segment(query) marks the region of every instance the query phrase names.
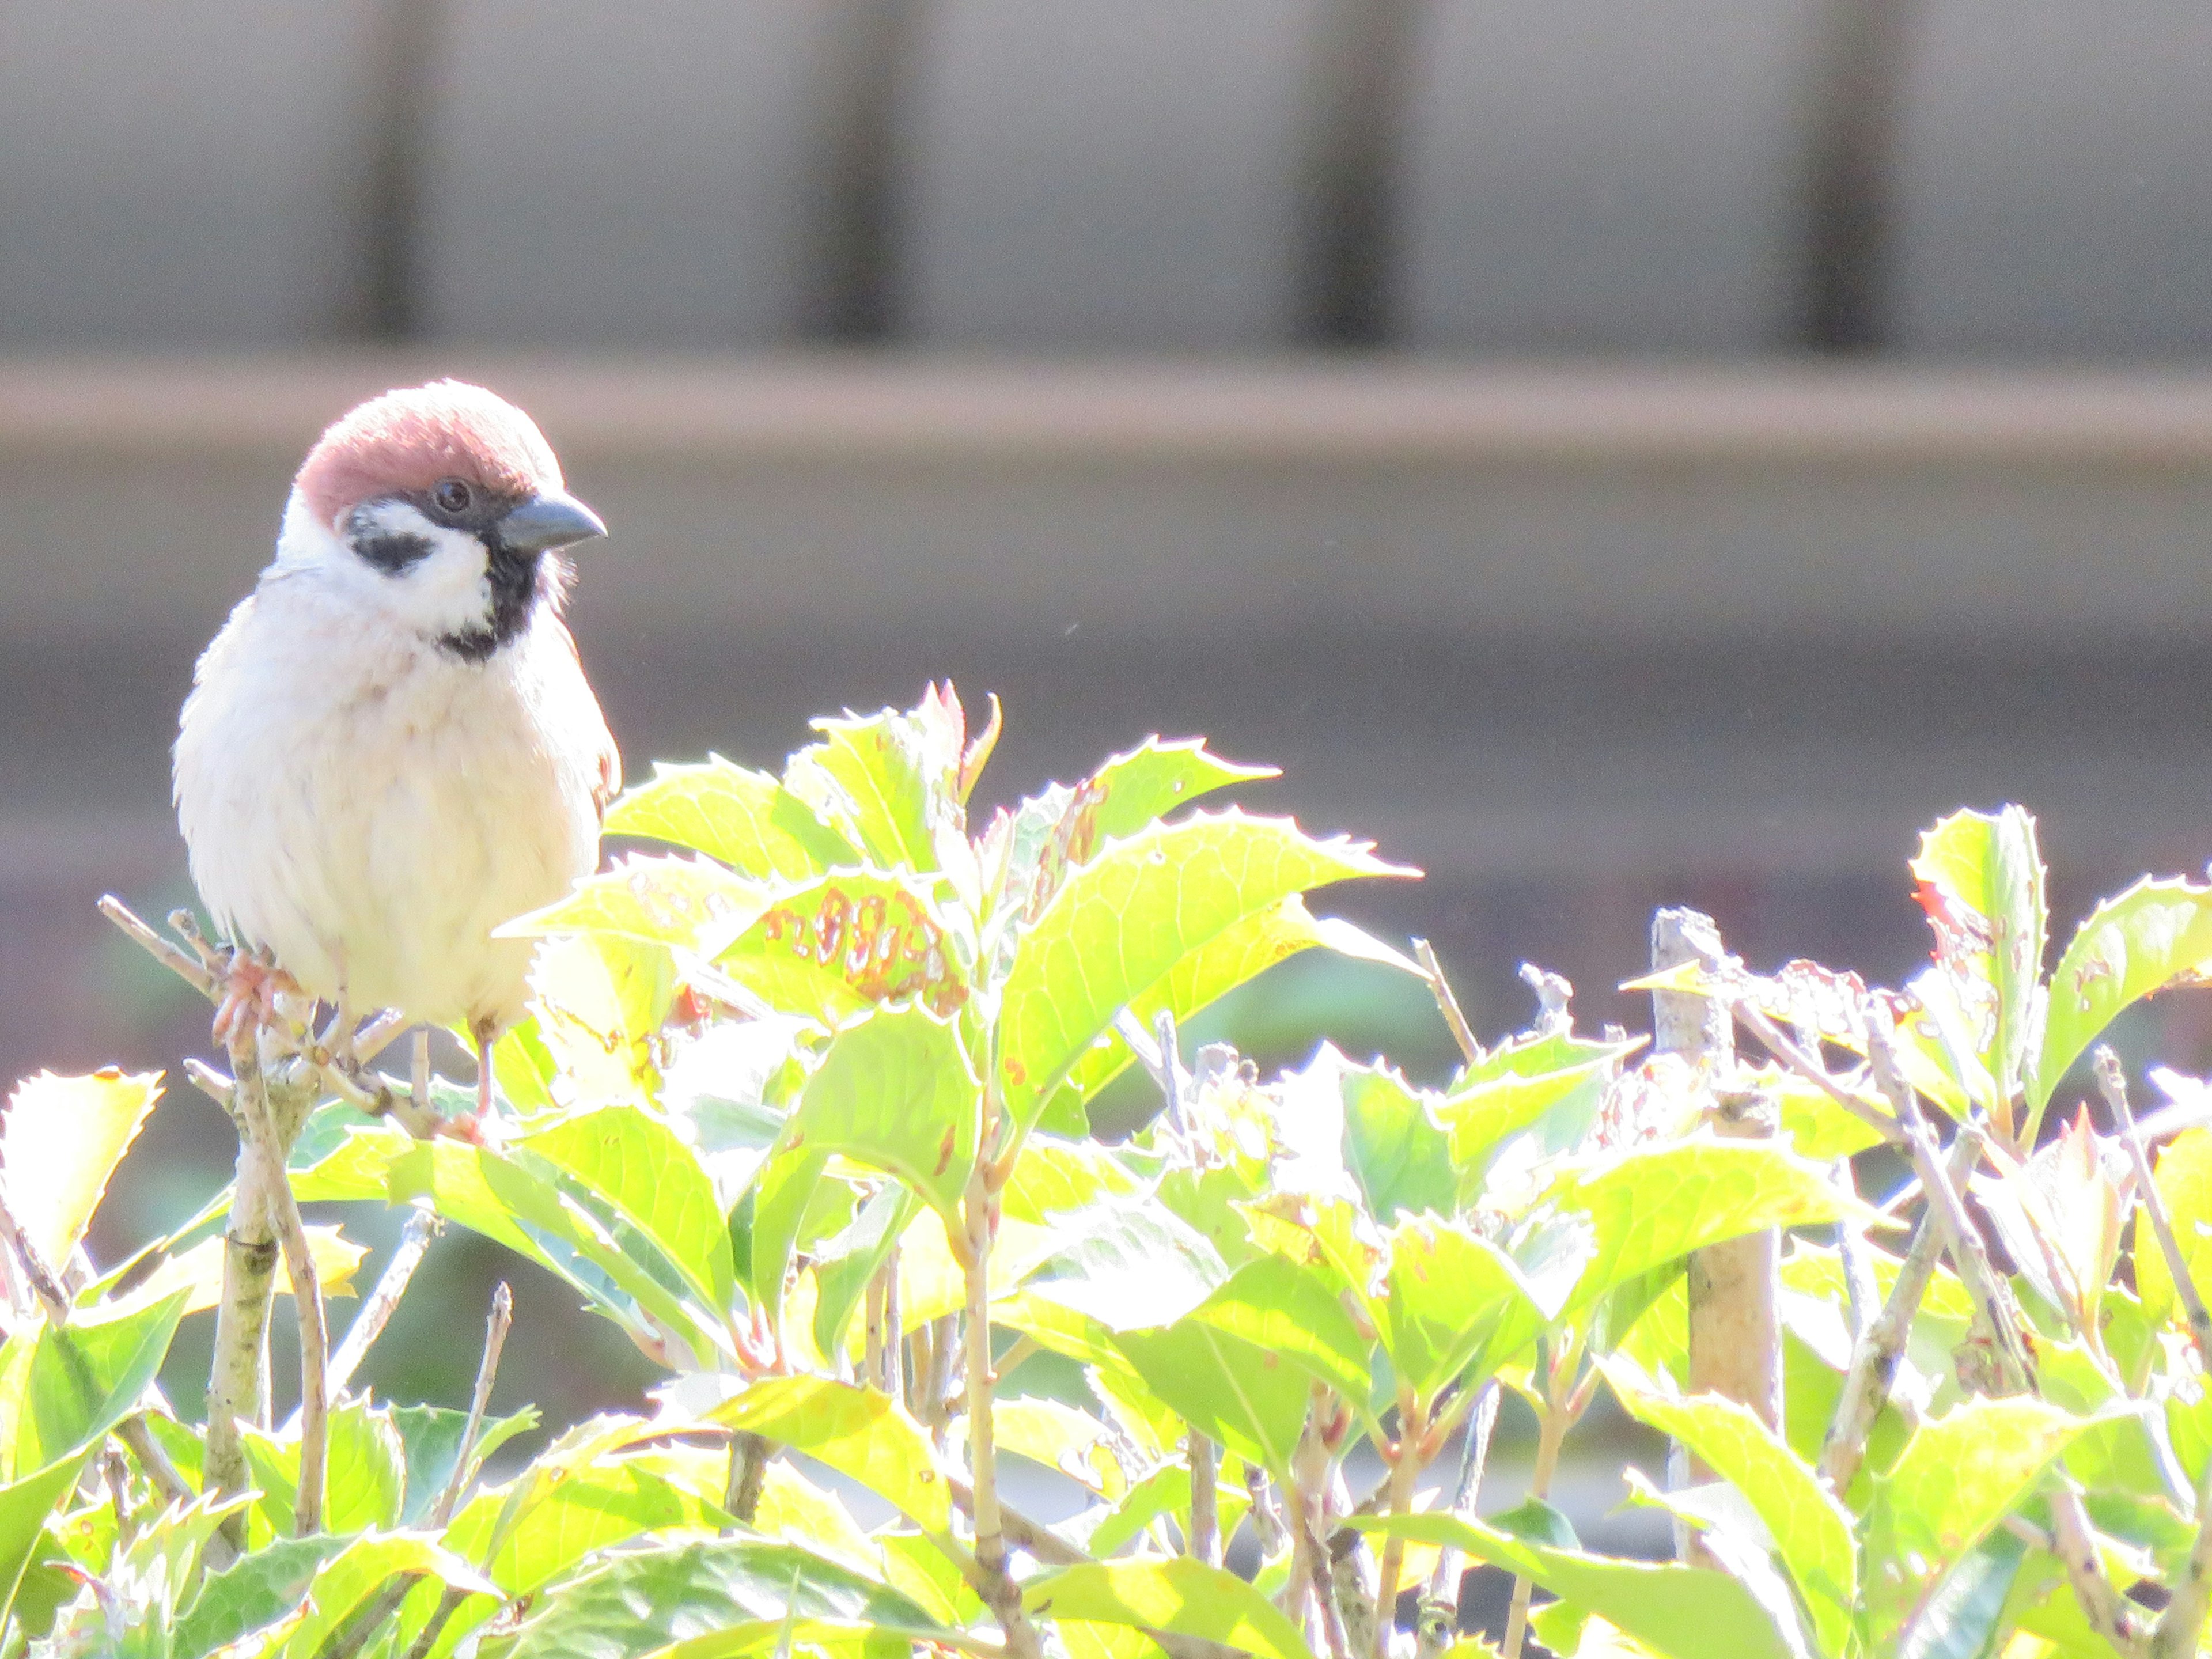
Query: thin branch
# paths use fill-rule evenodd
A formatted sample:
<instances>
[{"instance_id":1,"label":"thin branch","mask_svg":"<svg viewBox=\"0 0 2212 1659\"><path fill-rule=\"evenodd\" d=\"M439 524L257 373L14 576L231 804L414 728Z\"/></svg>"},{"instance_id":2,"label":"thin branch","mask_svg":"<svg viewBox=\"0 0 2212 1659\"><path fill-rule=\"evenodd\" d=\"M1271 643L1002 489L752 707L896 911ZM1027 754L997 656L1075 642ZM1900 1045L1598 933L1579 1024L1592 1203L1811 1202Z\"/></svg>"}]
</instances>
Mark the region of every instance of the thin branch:
<instances>
[{"instance_id":1,"label":"thin branch","mask_svg":"<svg viewBox=\"0 0 2212 1659\"><path fill-rule=\"evenodd\" d=\"M1418 938L1412 940L1412 946L1440 1013L1468 1066L1476 1066L1485 1058L1484 1051L1446 978L1435 950L1428 939Z\"/></svg>"},{"instance_id":2,"label":"thin branch","mask_svg":"<svg viewBox=\"0 0 2212 1659\"><path fill-rule=\"evenodd\" d=\"M1499 1407L1500 1386L1494 1379L1484 1384L1466 1430L1460 1468L1448 1513L1463 1516L1475 1509ZM1431 1599L1455 1595L1462 1559L1458 1549L1448 1545L1441 1549L1425 1590Z\"/></svg>"},{"instance_id":3,"label":"thin branch","mask_svg":"<svg viewBox=\"0 0 2212 1659\"><path fill-rule=\"evenodd\" d=\"M295 1511L295 1532L301 1537L311 1536L321 1528L328 1444L327 1332L319 1283L305 1226L290 1188L283 1161L290 1136L281 1135L255 1051L258 1034L248 1030L233 1049L234 1069L240 1083L234 1097L245 1132L242 1140L250 1161L258 1161L270 1219L286 1267L299 1329L301 1370L301 1463Z\"/></svg>"},{"instance_id":4,"label":"thin branch","mask_svg":"<svg viewBox=\"0 0 2212 1659\"><path fill-rule=\"evenodd\" d=\"M1218 1565L1220 1543L1218 1514L1218 1449L1208 1436L1194 1427L1187 1437L1187 1454L1191 1481L1190 1524L1186 1553L1208 1565Z\"/></svg>"},{"instance_id":5,"label":"thin branch","mask_svg":"<svg viewBox=\"0 0 2212 1659\"><path fill-rule=\"evenodd\" d=\"M1554 1360L1547 1380L1547 1403L1539 1414L1539 1437L1528 1494L1536 1499L1547 1499L1565 1437L1578 1415L1577 1397L1586 1405L1589 1395L1578 1390L1564 1403L1551 1401L1552 1389L1562 1368L1579 1362L1579 1343L1575 1343L1566 1355ZM1520 1659L1525 1640L1533 1588L1530 1579L1516 1576L1505 1638L1500 1650L1503 1659Z\"/></svg>"},{"instance_id":6,"label":"thin branch","mask_svg":"<svg viewBox=\"0 0 2212 1659\"><path fill-rule=\"evenodd\" d=\"M115 895L103 895L97 902L98 911L161 963L212 1002L221 994L220 978L204 959L179 947L140 918Z\"/></svg>"},{"instance_id":7,"label":"thin branch","mask_svg":"<svg viewBox=\"0 0 2212 1659\"><path fill-rule=\"evenodd\" d=\"M2106 1577L2078 1492L2062 1480L2050 1495L2055 1547L2085 1617L2105 1639L2124 1655L2137 1656L2145 1653L2144 1633L2127 1601ZM2193 1637L2189 1646L2179 1652L2194 1653Z\"/></svg>"},{"instance_id":8,"label":"thin branch","mask_svg":"<svg viewBox=\"0 0 2212 1659\"><path fill-rule=\"evenodd\" d=\"M1414 1485L1422 1468L1421 1447L1428 1425L1422 1402L1408 1389L1404 1389L1399 1397L1400 1431L1395 1449L1383 1448L1390 1462L1387 1515L1396 1516L1412 1513ZM1388 1659L1405 1547L1405 1539L1394 1533L1385 1540L1381 1554L1372 1643L1373 1659Z\"/></svg>"},{"instance_id":9,"label":"thin branch","mask_svg":"<svg viewBox=\"0 0 2212 1659\"><path fill-rule=\"evenodd\" d=\"M2172 1599L2154 1623L2148 1644L2149 1659L2185 1659L2197 1652L2212 1601L2212 1468L2208 1468L2207 1476L2197 1496L2198 1527L2179 1584L2172 1589Z\"/></svg>"},{"instance_id":10,"label":"thin branch","mask_svg":"<svg viewBox=\"0 0 2212 1659\"><path fill-rule=\"evenodd\" d=\"M1091 1564L1096 1558L1052 1531L1048 1526L1002 1503L1000 1508L1001 1528L1007 1542L1045 1565L1065 1566ZM973 1519L975 1495L973 1486L954 1475L948 1481L950 1493L957 1507Z\"/></svg>"},{"instance_id":11,"label":"thin branch","mask_svg":"<svg viewBox=\"0 0 2212 1659\"><path fill-rule=\"evenodd\" d=\"M331 1400L342 1398L366 1354L382 1333L404 1296L414 1273L443 1224L434 1211L419 1205L412 1209L398 1244L374 1287L354 1320L330 1365L327 1384Z\"/></svg>"},{"instance_id":12,"label":"thin branch","mask_svg":"<svg viewBox=\"0 0 2212 1659\"><path fill-rule=\"evenodd\" d=\"M1955 1269L1977 1308L1977 1323L1985 1327L1998 1363L1997 1383L2008 1395L2025 1392L2033 1386L2033 1372L2008 1293L1996 1276L1981 1239L1945 1166L1932 1133L1918 1108L1916 1094L1898 1069L1891 1037L1881 1019L1869 1020L1866 1036L1876 1085L1892 1105L1929 1201L1929 1208L1941 1222ZM1961 1126L1958 1139L1966 1140L1975 1133L1971 1126Z\"/></svg>"},{"instance_id":13,"label":"thin branch","mask_svg":"<svg viewBox=\"0 0 2212 1659\"><path fill-rule=\"evenodd\" d=\"M2100 1090L2112 1112L2134 1167L2143 1205L2179 1297L2185 1309L2192 1340L2207 1370L2212 1371L2212 1313L2209 1313L2174 1233L2130 1104L2124 1073L2118 1056L2109 1045L2097 1045L2093 1061Z\"/></svg>"},{"instance_id":14,"label":"thin branch","mask_svg":"<svg viewBox=\"0 0 2212 1659\"><path fill-rule=\"evenodd\" d=\"M957 1251L966 1282L964 1343L967 1376L966 1412L969 1427L977 1592L998 1620L1014 1659L1043 1659L1040 1638L1024 1607L1021 1590L1009 1571L1006 1540L996 1480L990 1322L989 1262L993 1237L993 1202L987 1179L987 1160L980 1156L970 1173L962 1209L964 1235Z\"/></svg>"},{"instance_id":15,"label":"thin branch","mask_svg":"<svg viewBox=\"0 0 2212 1659\"><path fill-rule=\"evenodd\" d=\"M441 1529L450 1521L467 1486L474 1451L481 1434L504 1344L512 1325L512 1291L503 1280L495 1289L487 1322L483 1348L471 1398L471 1403L453 1470L431 1511L431 1529Z\"/></svg>"},{"instance_id":16,"label":"thin branch","mask_svg":"<svg viewBox=\"0 0 2212 1659\"><path fill-rule=\"evenodd\" d=\"M1747 998L1737 994L1729 999L1735 1016L1784 1067L1824 1091L1832 1100L1880 1133L1887 1143L1898 1144L1905 1139L1896 1115L1841 1084L1812 1055Z\"/></svg>"}]
</instances>

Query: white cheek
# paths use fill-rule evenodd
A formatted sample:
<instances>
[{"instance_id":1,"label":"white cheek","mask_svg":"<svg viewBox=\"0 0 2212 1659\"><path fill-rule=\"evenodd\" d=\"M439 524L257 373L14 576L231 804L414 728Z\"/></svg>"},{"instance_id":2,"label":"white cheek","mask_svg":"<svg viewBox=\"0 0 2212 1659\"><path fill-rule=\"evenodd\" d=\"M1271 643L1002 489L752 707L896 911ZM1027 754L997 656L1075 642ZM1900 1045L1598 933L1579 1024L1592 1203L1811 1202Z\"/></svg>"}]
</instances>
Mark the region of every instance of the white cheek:
<instances>
[{"instance_id":1,"label":"white cheek","mask_svg":"<svg viewBox=\"0 0 2212 1659\"><path fill-rule=\"evenodd\" d=\"M353 554L354 560L374 586L380 608L431 638L482 629L489 618L491 599L487 576L488 552L481 541L467 532L433 524L408 503L381 504L370 516L374 528L390 534L418 537L429 544L431 551L400 570L386 574Z\"/></svg>"}]
</instances>

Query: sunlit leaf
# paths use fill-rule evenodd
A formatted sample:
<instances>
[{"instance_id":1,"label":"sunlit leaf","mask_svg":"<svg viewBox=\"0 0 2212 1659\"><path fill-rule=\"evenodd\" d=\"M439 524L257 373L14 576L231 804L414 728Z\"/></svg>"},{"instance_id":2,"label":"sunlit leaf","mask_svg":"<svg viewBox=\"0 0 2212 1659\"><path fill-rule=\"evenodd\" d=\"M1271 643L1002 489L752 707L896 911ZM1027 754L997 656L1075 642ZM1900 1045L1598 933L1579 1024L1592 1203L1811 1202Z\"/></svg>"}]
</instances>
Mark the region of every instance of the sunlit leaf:
<instances>
[{"instance_id":1,"label":"sunlit leaf","mask_svg":"<svg viewBox=\"0 0 2212 1659\"><path fill-rule=\"evenodd\" d=\"M113 1309L138 1309L181 1291L186 1295L183 1312L189 1314L215 1308L220 1301L224 1241L219 1234L204 1239L178 1255L168 1257L127 1292L106 1304ZM368 1249L344 1237L339 1226L308 1225L306 1231L319 1287L325 1297L353 1294L355 1273L368 1254ZM289 1296L291 1290L288 1267L280 1258L276 1272L275 1293Z\"/></svg>"},{"instance_id":2,"label":"sunlit leaf","mask_svg":"<svg viewBox=\"0 0 2212 1659\"><path fill-rule=\"evenodd\" d=\"M530 977L533 1010L544 1046L557 1067L552 1089L562 1106L582 1107L613 1103L650 1103L658 1093L659 1076L651 1042L665 1019L672 991L672 966L668 950L617 934L580 934L548 939L537 951Z\"/></svg>"},{"instance_id":3,"label":"sunlit leaf","mask_svg":"<svg viewBox=\"0 0 2212 1659\"><path fill-rule=\"evenodd\" d=\"M977 1152L981 1091L956 1027L916 1006L885 1009L837 1033L806 1085L781 1143L784 1152L842 1154L896 1176L948 1217L956 1212Z\"/></svg>"},{"instance_id":4,"label":"sunlit leaf","mask_svg":"<svg viewBox=\"0 0 2212 1659\"><path fill-rule=\"evenodd\" d=\"M1462 1172L1462 1197L1468 1196L1492 1155L1504 1142L1540 1122L1553 1112L1581 1102L1594 1106L1608 1067L1633 1050L1634 1044L1580 1039L1564 1033L1522 1038L1493 1049L1477 1064L1464 1069L1432 1110L1449 1137L1452 1165Z\"/></svg>"},{"instance_id":5,"label":"sunlit leaf","mask_svg":"<svg viewBox=\"0 0 2212 1659\"><path fill-rule=\"evenodd\" d=\"M1034 1295L1075 1310L1115 1331L1165 1324L1196 1306L1227 1278L1227 1268L1212 1246L1178 1217L1157 1202L1133 1200L1096 1207L1073 1224L1075 1237L1055 1251L1030 1285Z\"/></svg>"},{"instance_id":6,"label":"sunlit leaf","mask_svg":"<svg viewBox=\"0 0 2212 1659\"><path fill-rule=\"evenodd\" d=\"M1919 1427L1887 1473L1875 1476L1866 1528L1867 1603L1877 1633L1899 1629L1911 1622L1945 1565L1961 1558L2024 1498L2055 1459L2094 1424L2032 1397L1995 1399L1975 1397Z\"/></svg>"},{"instance_id":7,"label":"sunlit leaf","mask_svg":"<svg viewBox=\"0 0 2212 1659\"><path fill-rule=\"evenodd\" d=\"M2094 1042L2120 1012L2136 1000L2172 985L2194 983L2212 957L2212 887L2181 881L2145 879L2118 896L2099 904L2080 927L2052 974L2040 1053L2031 1069L2027 1087L2031 1113L2038 1115L2072 1062Z\"/></svg>"},{"instance_id":8,"label":"sunlit leaf","mask_svg":"<svg viewBox=\"0 0 2212 1659\"><path fill-rule=\"evenodd\" d=\"M126 1074L111 1067L84 1077L64 1077L43 1071L17 1085L0 1126L0 1163L10 1210L27 1238L51 1269L64 1271L105 1192L109 1179L162 1093L161 1074Z\"/></svg>"},{"instance_id":9,"label":"sunlit leaf","mask_svg":"<svg viewBox=\"0 0 2212 1659\"><path fill-rule=\"evenodd\" d=\"M1763 1524L1810 1611L1815 1634L1826 1653L1842 1653L1850 1628L1859 1583L1853 1519L1818 1479L1746 1406L1712 1395L1670 1399L1626 1367L1613 1366L1605 1374L1615 1395L1631 1415L1669 1436L1742 1495Z\"/></svg>"},{"instance_id":10,"label":"sunlit leaf","mask_svg":"<svg viewBox=\"0 0 2212 1659\"><path fill-rule=\"evenodd\" d=\"M308 1585L306 1602L272 1654L284 1659L313 1659L372 1599L380 1595L401 1574L420 1574L477 1601L479 1610L496 1601L496 1588L458 1557L422 1535L402 1534L356 1536L319 1570Z\"/></svg>"},{"instance_id":11,"label":"sunlit leaf","mask_svg":"<svg viewBox=\"0 0 2212 1659\"><path fill-rule=\"evenodd\" d=\"M1991 814L1960 811L1926 831L1910 867L1918 884L1917 896L1936 937L1936 967L1952 984L1971 1016L1985 1008L1978 1049L2006 1102L2020 1088L2029 1063L2029 1045L2039 1021L2039 979L2046 940L2045 873L2032 815L2014 805Z\"/></svg>"},{"instance_id":12,"label":"sunlit leaf","mask_svg":"<svg viewBox=\"0 0 2212 1659\"><path fill-rule=\"evenodd\" d=\"M1577 1257L1545 1286L1533 1285L1504 1250L1462 1225L1419 1215L1408 1218L1391 1231L1382 1338L1400 1382L1426 1401L1482 1357L1492 1366L1532 1340L1562 1305L1577 1279Z\"/></svg>"},{"instance_id":13,"label":"sunlit leaf","mask_svg":"<svg viewBox=\"0 0 2212 1659\"><path fill-rule=\"evenodd\" d=\"M2212 1127L2187 1129L2167 1143L2158 1158L2153 1177L2171 1220L2175 1238L2191 1279L2200 1286L2212 1283ZM2137 1291L2146 1315L2160 1321L2176 1317L2179 1304L2172 1273L2154 1233L2138 1206L2133 1256Z\"/></svg>"},{"instance_id":14,"label":"sunlit leaf","mask_svg":"<svg viewBox=\"0 0 2212 1659\"><path fill-rule=\"evenodd\" d=\"M1360 843L1312 841L1288 820L1250 818L1233 811L1149 828L1115 844L1069 877L1032 926L1002 994L999 1068L1003 1106L1024 1133L1071 1068L1119 1012L1188 955L1253 914L1272 909L1289 895L1347 878L1412 873L1377 860Z\"/></svg>"},{"instance_id":15,"label":"sunlit leaf","mask_svg":"<svg viewBox=\"0 0 2212 1659\"><path fill-rule=\"evenodd\" d=\"M175 1628L175 1650L181 1654L209 1654L296 1613L303 1604L307 1587L323 1565L348 1546L349 1540L325 1534L306 1539L283 1538L252 1552L208 1579Z\"/></svg>"},{"instance_id":16,"label":"sunlit leaf","mask_svg":"<svg viewBox=\"0 0 2212 1659\"><path fill-rule=\"evenodd\" d=\"M702 764L656 763L653 778L626 793L609 807L605 833L655 840L695 849L719 860L743 875L799 882L833 866L859 863L860 851L821 821L814 811L772 777L714 756Z\"/></svg>"},{"instance_id":17,"label":"sunlit leaf","mask_svg":"<svg viewBox=\"0 0 2212 1659\"><path fill-rule=\"evenodd\" d=\"M662 1251L712 1310L730 1307L733 1280L726 1224L709 1181L695 1153L658 1116L630 1105L614 1105L573 1116L514 1143L514 1151L543 1159L603 1200Z\"/></svg>"},{"instance_id":18,"label":"sunlit leaf","mask_svg":"<svg viewBox=\"0 0 2212 1659\"><path fill-rule=\"evenodd\" d=\"M877 870L842 870L775 895L718 957L717 966L775 1009L834 1026L880 1003L911 997L944 1016L964 1004L971 992L943 921L927 890L908 876Z\"/></svg>"},{"instance_id":19,"label":"sunlit leaf","mask_svg":"<svg viewBox=\"0 0 2212 1659\"><path fill-rule=\"evenodd\" d=\"M1417 1514L1400 1516L1354 1517L1348 1524L1362 1530L1451 1545L1469 1556L1527 1577L1562 1599L1590 1610L1667 1659L1791 1659L1791 1646L1748 1589L1724 1573L1686 1566L1612 1559L1522 1539L1482 1522L1444 1514Z\"/></svg>"},{"instance_id":20,"label":"sunlit leaf","mask_svg":"<svg viewBox=\"0 0 2212 1659\"><path fill-rule=\"evenodd\" d=\"M1112 1560L1070 1567L1038 1576L1024 1588L1024 1603L1033 1616L1060 1623L1085 1622L1173 1632L1271 1659L1312 1659L1310 1650L1290 1620L1254 1587L1227 1571L1184 1555L1164 1560Z\"/></svg>"},{"instance_id":21,"label":"sunlit leaf","mask_svg":"<svg viewBox=\"0 0 2212 1659\"><path fill-rule=\"evenodd\" d=\"M712 1413L713 1419L731 1428L748 1430L779 1444L787 1444L868 1487L931 1533L945 1534L950 1528L950 1492L927 1433L902 1408L882 1394L816 1376L764 1379L751 1384Z\"/></svg>"},{"instance_id":22,"label":"sunlit leaf","mask_svg":"<svg viewBox=\"0 0 2212 1659\"><path fill-rule=\"evenodd\" d=\"M849 714L813 721L823 739L791 757L784 783L880 866L927 871L937 868L935 825L955 810L960 757L957 737L926 707L905 713L887 709L864 717Z\"/></svg>"},{"instance_id":23,"label":"sunlit leaf","mask_svg":"<svg viewBox=\"0 0 2212 1659\"><path fill-rule=\"evenodd\" d=\"M23 1474L53 1463L95 1442L134 1410L166 1357L183 1310L185 1296L181 1291L151 1305L118 1311L103 1309L82 1310L67 1326L35 1325L10 1338L3 1354L10 1359L29 1348L21 1395L4 1401L15 1418L6 1436L9 1474Z\"/></svg>"},{"instance_id":24,"label":"sunlit leaf","mask_svg":"<svg viewBox=\"0 0 2212 1659\"><path fill-rule=\"evenodd\" d=\"M1286 1479L1313 1387L1310 1372L1276 1351L1214 1327L1191 1314L1162 1328L1119 1332L1114 1344L1152 1392L1179 1415L1235 1453Z\"/></svg>"},{"instance_id":25,"label":"sunlit leaf","mask_svg":"<svg viewBox=\"0 0 2212 1659\"><path fill-rule=\"evenodd\" d=\"M495 931L495 938L543 938L579 933L618 936L651 945L670 946L711 956L744 930L768 902L768 890L708 860L671 856L631 856L605 872L582 877L563 899L507 922Z\"/></svg>"}]
</instances>

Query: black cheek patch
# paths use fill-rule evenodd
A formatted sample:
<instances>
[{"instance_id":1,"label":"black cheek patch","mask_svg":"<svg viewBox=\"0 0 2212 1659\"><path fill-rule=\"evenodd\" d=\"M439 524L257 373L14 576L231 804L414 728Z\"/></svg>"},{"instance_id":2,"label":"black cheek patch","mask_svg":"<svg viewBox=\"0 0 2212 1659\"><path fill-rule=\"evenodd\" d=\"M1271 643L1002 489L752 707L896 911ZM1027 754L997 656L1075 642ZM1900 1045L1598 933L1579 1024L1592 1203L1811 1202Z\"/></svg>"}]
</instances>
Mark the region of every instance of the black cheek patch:
<instances>
[{"instance_id":1,"label":"black cheek patch","mask_svg":"<svg viewBox=\"0 0 2212 1659\"><path fill-rule=\"evenodd\" d=\"M386 575L399 575L431 554L434 544L425 536L404 532L386 532L354 538L352 546L360 557Z\"/></svg>"}]
</instances>

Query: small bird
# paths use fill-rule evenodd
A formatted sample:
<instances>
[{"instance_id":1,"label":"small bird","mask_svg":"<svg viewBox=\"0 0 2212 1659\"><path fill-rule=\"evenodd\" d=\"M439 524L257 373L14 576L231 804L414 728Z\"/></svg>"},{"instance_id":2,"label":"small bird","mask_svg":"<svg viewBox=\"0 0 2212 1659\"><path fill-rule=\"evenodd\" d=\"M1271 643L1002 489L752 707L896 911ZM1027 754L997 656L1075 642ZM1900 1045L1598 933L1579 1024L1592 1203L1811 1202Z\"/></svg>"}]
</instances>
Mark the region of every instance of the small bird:
<instances>
[{"instance_id":1,"label":"small bird","mask_svg":"<svg viewBox=\"0 0 2212 1659\"><path fill-rule=\"evenodd\" d=\"M324 433L297 472L270 564L198 660L174 750L173 793L192 878L217 926L237 948L217 1038L228 1042L242 1010L285 988L259 956L301 992L336 1006L341 1031L356 1012L391 1007L414 1022L465 1024L477 1045L479 1112L491 1105L491 1044L523 1014L532 942L491 937L499 924L556 899L598 864L601 818L621 780L618 753L560 612L572 571L560 550L606 533L600 518L568 492L554 452L528 415L485 389L451 380L386 393L356 408Z\"/></svg>"}]
</instances>

